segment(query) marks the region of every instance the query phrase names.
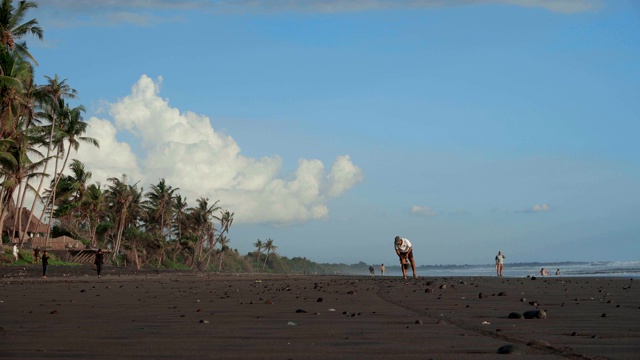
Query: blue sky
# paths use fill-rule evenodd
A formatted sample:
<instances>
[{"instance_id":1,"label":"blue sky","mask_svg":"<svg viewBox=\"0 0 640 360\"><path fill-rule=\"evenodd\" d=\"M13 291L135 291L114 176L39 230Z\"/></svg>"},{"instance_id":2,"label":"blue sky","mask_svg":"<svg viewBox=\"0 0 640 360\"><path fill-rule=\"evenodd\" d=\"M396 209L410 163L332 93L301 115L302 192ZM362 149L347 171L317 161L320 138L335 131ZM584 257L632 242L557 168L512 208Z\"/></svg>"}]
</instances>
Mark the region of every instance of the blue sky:
<instances>
[{"instance_id":1,"label":"blue sky","mask_svg":"<svg viewBox=\"0 0 640 360\"><path fill-rule=\"evenodd\" d=\"M231 246L246 254L257 239L273 239L282 255L304 257L321 262L397 263L391 242L396 234L412 240L418 264L489 264L500 249L510 262L581 260L640 261L640 146L637 140L640 129L640 5L633 1L545 0L444 2L367 0L335 1L86 1L50 0L29 15L38 18L45 31L44 42L28 41L38 63L36 81L57 74L78 91L94 136L102 142L99 150L84 148L75 156L86 164L97 182L123 173L146 188L164 178L194 205L196 197L207 196L236 214L230 234Z\"/></svg>"}]
</instances>

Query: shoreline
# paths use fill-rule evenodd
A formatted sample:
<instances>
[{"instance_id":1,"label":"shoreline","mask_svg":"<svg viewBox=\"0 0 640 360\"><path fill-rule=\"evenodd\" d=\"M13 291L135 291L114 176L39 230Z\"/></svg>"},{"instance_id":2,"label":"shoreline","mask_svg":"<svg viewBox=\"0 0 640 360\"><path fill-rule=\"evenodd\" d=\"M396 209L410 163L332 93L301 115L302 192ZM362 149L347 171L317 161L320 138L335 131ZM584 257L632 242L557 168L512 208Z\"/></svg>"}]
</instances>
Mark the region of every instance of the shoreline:
<instances>
[{"instance_id":1,"label":"shoreline","mask_svg":"<svg viewBox=\"0 0 640 360\"><path fill-rule=\"evenodd\" d=\"M316 359L339 359L347 357L356 359L493 358L500 348L530 358L631 359L640 352L640 284L632 279L612 277L521 278L429 276L407 281L394 277L257 274L216 274L187 271L132 271L107 272L99 279L88 265L70 275L32 278L30 270L21 276L13 276L0 267L0 337L3 358L89 358L94 359L133 358ZM510 314L544 309L546 319L509 319Z\"/></svg>"}]
</instances>

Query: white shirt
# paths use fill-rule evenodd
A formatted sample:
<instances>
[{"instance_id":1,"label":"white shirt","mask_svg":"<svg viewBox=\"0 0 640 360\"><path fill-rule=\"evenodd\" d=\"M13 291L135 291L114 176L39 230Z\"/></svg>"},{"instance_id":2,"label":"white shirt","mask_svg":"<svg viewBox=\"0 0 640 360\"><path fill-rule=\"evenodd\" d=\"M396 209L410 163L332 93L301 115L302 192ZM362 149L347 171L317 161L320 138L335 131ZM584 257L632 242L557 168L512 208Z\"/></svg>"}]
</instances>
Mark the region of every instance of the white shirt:
<instances>
[{"instance_id":1,"label":"white shirt","mask_svg":"<svg viewBox=\"0 0 640 360\"><path fill-rule=\"evenodd\" d=\"M13 248L13 254L16 255L18 254L18 250L17 245L14 245Z\"/></svg>"},{"instance_id":2,"label":"white shirt","mask_svg":"<svg viewBox=\"0 0 640 360\"><path fill-rule=\"evenodd\" d=\"M401 238L402 242L400 245L395 245L395 248L401 252L401 253L405 253L409 251L412 247L412 246L411 242L407 239L403 238Z\"/></svg>"}]
</instances>

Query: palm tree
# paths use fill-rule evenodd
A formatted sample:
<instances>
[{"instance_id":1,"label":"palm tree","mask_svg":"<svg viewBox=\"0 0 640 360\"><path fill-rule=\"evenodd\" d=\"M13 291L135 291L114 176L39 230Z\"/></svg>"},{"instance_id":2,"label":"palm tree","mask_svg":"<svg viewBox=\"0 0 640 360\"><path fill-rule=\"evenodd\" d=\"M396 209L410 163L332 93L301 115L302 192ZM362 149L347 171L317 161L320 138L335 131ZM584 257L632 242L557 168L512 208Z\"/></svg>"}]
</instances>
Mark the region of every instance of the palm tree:
<instances>
[{"instance_id":1,"label":"palm tree","mask_svg":"<svg viewBox=\"0 0 640 360\"><path fill-rule=\"evenodd\" d=\"M29 52L25 41L20 41L24 36L30 34L41 40L43 37L43 31L38 24L37 20L33 19L26 22L22 22L30 9L37 8L37 4L33 2L24 0L18 2L18 8L13 6L13 0L2 0L0 7L0 50L3 52L14 52L22 58L28 58L37 65L37 62Z\"/></svg>"},{"instance_id":2,"label":"palm tree","mask_svg":"<svg viewBox=\"0 0 640 360\"><path fill-rule=\"evenodd\" d=\"M219 200L215 201L213 205L208 205L209 198L200 198L196 200L198 206L189 210L189 215L191 231L197 240L194 253L194 261L197 260L197 264L199 267L203 260L210 255L215 245L215 228L213 224L213 220L220 220L213 214L221 208L217 205ZM205 255L204 251L205 246L208 246L209 250Z\"/></svg>"},{"instance_id":3,"label":"palm tree","mask_svg":"<svg viewBox=\"0 0 640 360\"><path fill-rule=\"evenodd\" d=\"M259 239L252 245L257 248L257 255L256 268L258 264L259 264L263 246L264 246L264 243Z\"/></svg>"},{"instance_id":4,"label":"palm tree","mask_svg":"<svg viewBox=\"0 0 640 360\"><path fill-rule=\"evenodd\" d=\"M275 252L276 249L277 251L277 245L276 247L273 243L273 240L270 238L268 238L265 243L264 245L264 249L266 252L266 256L263 267L264 269L266 266L266 265L269 255L271 252Z\"/></svg>"},{"instance_id":5,"label":"palm tree","mask_svg":"<svg viewBox=\"0 0 640 360\"><path fill-rule=\"evenodd\" d=\"M220 254L219 267L218 267L220 272L223 272L223 262L224 254L228 248L228 246L231 240L227 238L224 234L220 234L218 241L218 243L220 247Z\"/></svg>"},{"instance_id":6,"label":"palm tree","mask_svg":"<svg viewBox=\"0 0 640 360\"><path fill-rule=\"evenodd\" d=\"M56 121L59 117L66 118L71 116L69 107L64 102L65 99L72 99L76 97L77 91L73 89L66 83L66 79L60 80L57 74L52 78L45 76L48 82L35 94L38 101L45 110L37 114L50 122L49 129L49 141L48 141L46 158L49 159L54 146L60 143L55 141L54 136L56 129ZM49 205L45 204L44 209L39 219L40 223ZM55 170L53 174L57 174L59 156L56 156ZM42 188L43 182L42 178L36 192L39 194ZM33 213L36 203L35 199L31 207L31 214ZM48 159L43 170L47 173ZM57 177L54 177L54 185L57 184ZM49 220L49 227L51 224L51 217ZM47 234L47 243L49 239L49 234ZM51 213L53 213L53 203L52 205ZM28 222L31 223L31 215ZM84 107L80 107L83 112ZM81 114L75 114L76 117ZM43 128L45 132L47 128ZM55 203L55 195L53 200ZM51 189L57 188L55 186Z\"/></svg>"},{"instance_id":7,"label":"palm tree","mask_svg":"<svg viewBox=\"0 0 640 360\"><path fill-rule=\"evenodd\" d=\"M156 185L151 185L151 190L145 194L146 199L143 203L143 206L147 213L148 220L148 224L151 230L155 232L158 237L166 241L165 229L166 225L166 221L170 219L174 208L175 197L174 193L180 188L173 188L167 185L164 178Z\"/></svg>"},{"instance_id":8,"label":"palm tree","mask_svg":"<svg viewBox=\"0 0 640 360\"><path fill-rule=\"evenodd\" d=\"M80 106L71 109L64 115L69 115L61 119L58 131L55 132L54 141L56 143L60 143L60 146L58 146L59 152L66 151L66 155L62 166L63 170L66 166L72 148L77 151L80 145L80 141L99 147L99 141L93 138L82 136L86 131L89 125L83 121L82 114L85 110L84 106ZM56 189L59 181L63 173L61 172L55 176L53 189ZM55 192L53 192L53 198L51 202L52 210L55 205ZM68 146L65 151L63 147L64 141L68 142ZM49 226L51 226L52 218L54 217L49 217ZM49 240L49 232L47 235L47 244Z\"/></svg>"},{"instance_id":9,"label":"palm tree","mask_svg":"<svg viewBox=\"0 0 640 360\"><path fill-rule=\"evenodd\" d=\"M178 194L175 198L173 206L174 207L173 212L174 213L172 230L176 235L176 244L175 246L172 260L175 262L178 254L180 250L180 246L182 241L182 231L183 227L186 227L187 211L188 206L186 198L184 198Z\"/></svg>"},{"instance_id":10,"label":"palm tree","mask_svg":"<svg viewBox=\"0 0 640 360\"><path fill-rule=\"evenodd\" d=\"M102 191L100 184L90 184L87 188L81 200L80 206L83 210L82 212L86 219L89 231L89 235L93 248L97 246L96 232L98 225L106 212L107 201L105 192Z\"/></svg>"},{"instance_id":11,"label":"palm tree","mask_svg":"<svg viewBox=\"0 0 640 360\"><path fill-rule=\"evenodd\" d=\"M158 254L158 267L164 261L165 247L169 236L170 239L171 231L165 231L165 229L170 222L174 208L175 197L174 193L179 189L167 185L164 178L156 185L151 185L151 190L145 194L146 199L142 204L146 214L146 220L147 230L154 234L156 247Z\"/></svg>"},{"instance_id":12,"label":"palm tree","mask_svg":"<svg viewBox=\"0 0 640 360\"><path fill-rule=\"evenodd\" d=\"M122 235L129 220L129 213L132 209L130 206L138 196L139 192L137 188L137 183L133 185L128 185L126 175L122 175L122 179L114 178L110 178L107 180L111 183L108 187L108 205L112 212L113 213L116 226L116 237L114 247L114 257L118 255L122 242Z\"/></svg>"}]
</instances>

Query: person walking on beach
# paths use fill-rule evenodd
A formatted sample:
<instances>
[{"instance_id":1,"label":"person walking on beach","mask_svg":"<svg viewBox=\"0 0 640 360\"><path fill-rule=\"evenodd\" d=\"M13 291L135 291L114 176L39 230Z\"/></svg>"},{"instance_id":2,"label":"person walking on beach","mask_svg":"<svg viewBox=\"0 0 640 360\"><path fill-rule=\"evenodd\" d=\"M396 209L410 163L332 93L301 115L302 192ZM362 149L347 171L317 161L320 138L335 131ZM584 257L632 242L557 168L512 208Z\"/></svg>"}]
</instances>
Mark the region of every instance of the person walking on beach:
<instances>
[{"instance_id":1,"label":"person walking on beach","mask_svg":"<svg viewBox=\"0 0 640 360\"><path fill-rule=\"evenodd\" d=\"M18 261L19 257L19 251L17 246L18 245L14 243L13 248L13 255L14 257L16 262Z\"/></svg>"},{"instance_id":2,"label":"person walking on beach","mask_svg":"<svg viewBox=\"0 0 640 360\"><path fill-rule=\"evenodd\" d=\"M33 251L34 263L38 263L40 258L40 250L38 246L36 246L36 247Z\"/></svg>"},{"instance_id":3,"label":"person walking on beach","mask_svg":"<svg viewBox=\"0 0 640 360\"><path fill-rule=\"evenodd\" d=\"M100 279L101 276L101 272L102 266L104 262L103 258L103 254L101 249L98 249L98 250L95 255L95 258L94 263L96 266L97 270L97 274Z\"/></svg>"},{"instance_id":4,"label":"person walking on beach","mask_svg":"<svg viewBox=\"0 0 640 360\"><path fill-rule=\"evenodd\" d=\"M546 276L550 275L549 271L543 268L541 268L540 272L539 272L541 276Z\"/></svg>"},{"instance_id":5,"label":"person walking on beach","mask_svg":"<svg viewBox=\"0 0 640 360\"><path fill-rule=\"evenodd\" d=\"M506 257L499 251L495 258L495 262L496 266L497 276L502 276L502 273L504 265L504 260Z\"/></svg>"},{"instance_id":6,"label":"person walking on beach","mask_svg":"<svg viewBox=\"0 0 640 360\"><path fill-rule=\"evenodd\" d=\"M558 276L560 276L561 272L559 268L556 270L556 271L555 275Z\"/></svg>"},{"instance_id":7,"label":"person walking on beach","mask_svg":"<svg viewBox=\"0 0 640 360\"><path fill-rule=\"evenodd\" d=\"M407 268L404 266L410 262L413 273L414 280L418 278L417 277L414 258L413 254L413 250L411 242L407 239L396 236L394 240L396 254L398 255L400 262L403 275L403 279L407 279Z\"/></svg>"},{"instance_id":8,"label":"person walking on beach","mask_svg":"<svg viewBox=\"0 0 640 360\"><path fill-rule=\"evenodd\" d=\"M369 268L370 276L374 276L375 272L374 267L370 265Z\"/></svg>"},{"instance_id":9,"label":"person walking on beach","mask_svg":"<svg viewBox=\"0 0 640 360\"><path fill-rule=\"evenodd\" d=\"M381 276L384 276L386 268L385 270L385 268L384 264L381 264L380 268Z\"/></svg>"},{"instance_id":10,"label":"person walking on beach","mask_svg":"<svg viewBox=\"0 0 640 360\"><path fill-rule=\"evenodd\" d=\"M47 278L48 262L49 258L47 250L46 249L43 253L42 258L43 274L43 278Z\"/></svg>"}]
</instances>

